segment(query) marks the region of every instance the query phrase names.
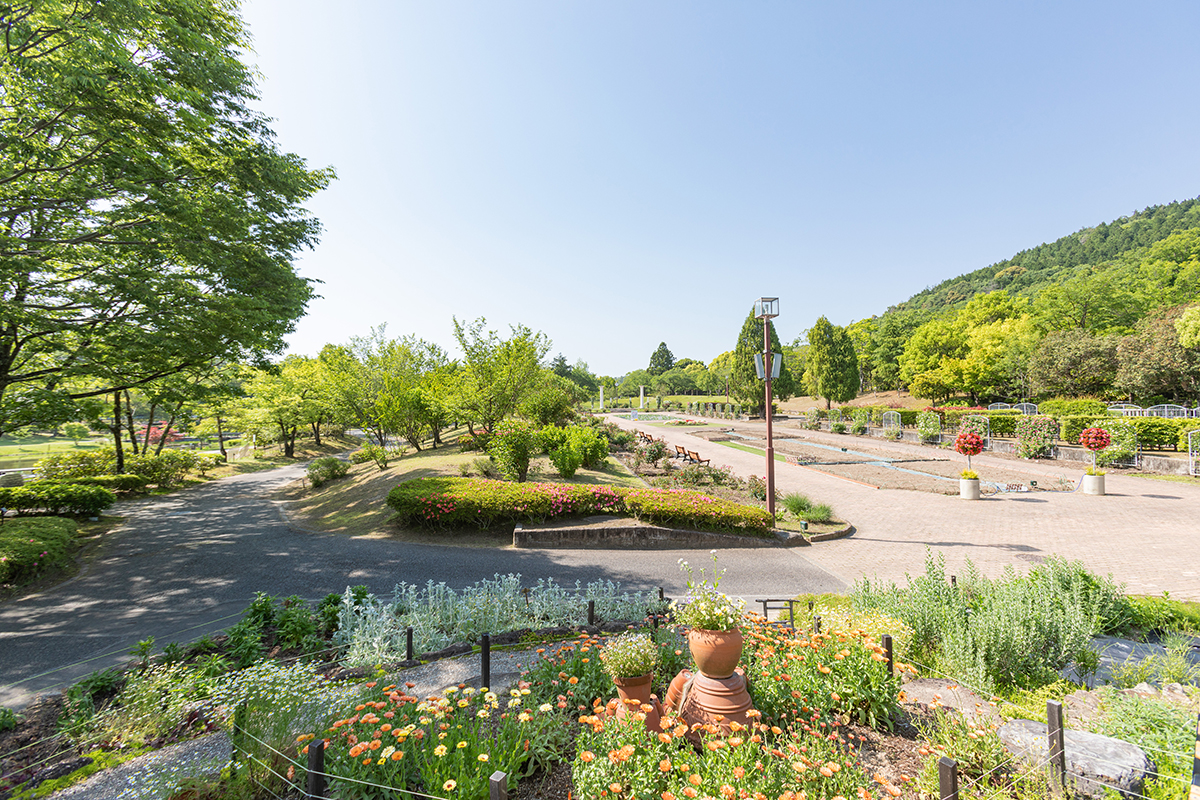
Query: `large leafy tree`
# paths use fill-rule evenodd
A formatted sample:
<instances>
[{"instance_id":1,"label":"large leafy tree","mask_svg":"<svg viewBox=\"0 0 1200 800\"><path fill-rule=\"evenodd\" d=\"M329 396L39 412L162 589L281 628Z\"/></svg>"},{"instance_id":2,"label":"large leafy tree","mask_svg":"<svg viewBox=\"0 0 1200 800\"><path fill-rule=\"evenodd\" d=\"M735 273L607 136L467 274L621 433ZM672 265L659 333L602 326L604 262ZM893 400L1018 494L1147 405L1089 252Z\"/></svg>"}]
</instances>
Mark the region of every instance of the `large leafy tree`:
<instances>
[{"instance_id":1,"label":"large leafy tree","mask_svg":"<svg viewBox=\"0 0 1200 800\"><path fill-rule=\"evenodd\" d=\"M1118 389L1132 398L1145 402L1167 399L1173 402L1193 402L1200 399L1200 350L1182 347L1176 323L1184 310L1177 308L1161 311L1139 322L1134 333L1121 339L1117 349L1118 368L1115 383Z\"/></svg>"},{"instance_id":2,"label":"large leafy tree","mask_svg":"<svg viewBox=\"0 0 1200 800\"><path fill-rule=\"evenodd\" d=\"M0 4L0 237L0 428L25 419L45 424L70 413L74 401L146 384L217 359L236 360L278 351L313 294L308 282L297 275L291 260L301 248L313 245L320 226L301 205L331 179L331 171L309 171L299 157L278 150L267 120L249 107L255 96L253 72L237 58L249 43L233 3L225 0L111 0L83 3L65 0Z\"/></svg>"},{"instance_id":3,"label":"large leafy tree","mask_svg":"<svg viewBox=\"0 0 1200 800\"><path fill-rule=\"evenodd\" d=\"M755 317L753 311L747 317L740 332L730 365L729 378L730 392L740 404L759 410L763 409L765 398L765 382L758 378L755 363L755 355L764 352L763 322ZM779 377L772 381L773 400L786 400L796 394L795 380L785 357L781 366ZM783 349L773 323L769 322L768 329L772 352L782 355Z\"/></svg>"},{"instance_id":4,"label":"large leafy tree","mask_svg":"<svg viewBox=\"0 0 1200 800\"><path fill-rule=\"evenodd\" d=\"M1048 396L1080 396L1104 393L1116 376L1118 336L1097 336L1085 331L1076 329L1051 332L1045 336L1032 356L1030 369L1034 393Z\"/></svg>"},{"instance_id":5,"label":"large leafy tree","mask_svg":"<svg viewBox=\"0 0 1200 800\"><path fill-rule=\"evenodd\" d=\"M855 398L861 385L857 354L851 337L845 328L833 325L822 315L808 332L809 347L807 353L805 380L813 395L825 399L828 409L833 402L843 403Z\"/></svg>"},{"instance_id":6,"label":"large leafy tree","mask_svg":"<svg viewBox=\"0 0 1200 800\"><path fill-rule=\"evenodd\" d=\"M454 319L455 336L463 355L462 368L456 372L456 401L459 412L470 423L477 423L492 432L497 423L516 412L519 406L541 386L541 360L550 347L550 341L543 333L534 331L522 325L512 326L507 340L486 328L486 319L480 318L467 324Z\"/></svg>"}]
</instances>

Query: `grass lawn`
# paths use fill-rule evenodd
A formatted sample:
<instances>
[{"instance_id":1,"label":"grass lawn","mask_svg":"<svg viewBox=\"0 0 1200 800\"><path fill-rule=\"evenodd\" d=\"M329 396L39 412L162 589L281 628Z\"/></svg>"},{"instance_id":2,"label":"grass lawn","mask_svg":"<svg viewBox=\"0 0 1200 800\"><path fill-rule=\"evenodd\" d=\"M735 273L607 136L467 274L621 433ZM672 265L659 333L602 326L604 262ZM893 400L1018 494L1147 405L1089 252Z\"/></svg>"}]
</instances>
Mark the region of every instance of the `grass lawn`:
<instances>
[{"instance_id":1,"label":"grass lawn","mask_svg":"<svg viewBox=\"0 0 1200 800\"><path fill-rule=\"evenodd\" d=\"M372 462L353 466L348 477L327 483L317 491L297 483L283 490L280 496L288 501L288 511L297 522L307 528L358 536L369 535L421 543L446 543L449 536L457 545L480 546L511 546L511 529L494 532L469 531L452 533L413 529L403 529L390 522L394 512L385 503L388 492L400 482L416 478L438 476L464 476L464 467L472 476L481 474L473 463L487 458L482 452L462 452L455 443L437 448L414 452L394 461L383 472ZM646 485L611 456L604 471L578 470L571 480L561 479L545 455L532 459L527 480L585 485L610 485L642 488Z\"/></svg>"}]
</instances>

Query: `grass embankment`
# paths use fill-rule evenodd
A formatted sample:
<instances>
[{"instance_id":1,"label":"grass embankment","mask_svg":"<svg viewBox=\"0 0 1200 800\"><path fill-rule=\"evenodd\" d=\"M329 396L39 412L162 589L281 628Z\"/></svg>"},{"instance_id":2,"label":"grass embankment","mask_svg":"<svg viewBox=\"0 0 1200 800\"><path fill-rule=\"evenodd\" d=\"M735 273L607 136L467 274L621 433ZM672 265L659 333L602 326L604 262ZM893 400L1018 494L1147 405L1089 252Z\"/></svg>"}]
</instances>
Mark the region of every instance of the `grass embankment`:
<instances>
[{"instance_id":1,"label":"grass embankment","mask_svg":"<svg viewBox=\"0 0 1200 800\"><path fill-rule=\"evenodd\" d=\"M93 522L89 520L79 521L61 517L35 517L7 518L0 526L0 599L6 599L16 594L45 588L72 576L77 572L81 549L121 523L118 517L104 516Z\"/></svg>"},{"instance_id":2,"label":"grass embankment","mask_svg":"<svg viewBox=\"0 0 1200 800\"><path fill-rule=\"evenodd\" d=\"M354 465L346 478L333 481L316 490L294 485L284 490L288 511L297 522L308 528L357 536L370 535L420 543L443 543L452 535L455 544L490 546L512 544L509 532L498 534L472 530L457 532L434 532L417 528L402 528L391 522L394 513L386 504L387 493L401 482L422 477L459 477L481 474L476 461L487 461L487 456L479 452L462 452L455 443L437 448L413 452L391 462L386 470L381 470L372 462ZM578 485L594 485L644 488L645 484L610 456L603 470L579 470L570 481L559 477L546 456L539 456L531 461L528 480Z\"/></svg>"}]
</instances>

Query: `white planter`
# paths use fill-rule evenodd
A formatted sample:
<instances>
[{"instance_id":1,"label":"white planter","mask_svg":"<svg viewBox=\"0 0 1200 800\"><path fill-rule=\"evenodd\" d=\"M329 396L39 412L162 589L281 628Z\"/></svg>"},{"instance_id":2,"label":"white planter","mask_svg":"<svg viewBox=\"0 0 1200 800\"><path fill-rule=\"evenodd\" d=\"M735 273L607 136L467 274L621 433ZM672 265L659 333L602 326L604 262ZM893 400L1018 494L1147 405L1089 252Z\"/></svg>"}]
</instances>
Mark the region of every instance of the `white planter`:
<instances>
[{"instance_id":1,"label":"white planter","mask_svg":"<svg viewBox=\"0 0 1200 800\"><path fill-rule=\"evenodd\" d=\"M1085 475L1083 478L1083 493L1086 495L1105 496L1105 475Z\"/></svg>"},{"instance_id":2,"label":"white planter","mask_svg":"<svg viewBox=\"0 0 1200 800\"><path fill-rule=\"evenodd\" d=\"M959 478L960 498L970 500L979 500L981 495L980 490L980 481L977 479L971 479Z\"/></svg>"}]
</instances>

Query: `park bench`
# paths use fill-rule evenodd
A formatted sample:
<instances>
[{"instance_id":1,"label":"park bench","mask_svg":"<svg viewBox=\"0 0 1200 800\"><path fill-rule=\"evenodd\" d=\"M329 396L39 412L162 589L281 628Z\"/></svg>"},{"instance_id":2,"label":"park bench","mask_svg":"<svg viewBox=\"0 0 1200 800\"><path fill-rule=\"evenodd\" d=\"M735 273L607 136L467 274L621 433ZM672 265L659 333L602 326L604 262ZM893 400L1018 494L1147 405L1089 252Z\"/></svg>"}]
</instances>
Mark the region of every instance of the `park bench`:
<instances>
[{"instance_id":1,"label":"park bench","mask_svg":"<svg viewBox=\"0 0 1200 800\"><path fill-rule=\"evenodd\" d=\"M685 460L691 460L686 449L679 445L675 445L676 456Z\"/></svg>"},{"instance_id":2,"label":"park bench","mask_svg":"<svg viewBox=\"0 0 1200 800\"><path fill-rule=\"evenodd\" d=\"M704 465L709 465L711 460L709 459L701 459L697 452L688 450L690 451L687 451L691 461L694 463Z\"/></svg>"}]
</instances>

